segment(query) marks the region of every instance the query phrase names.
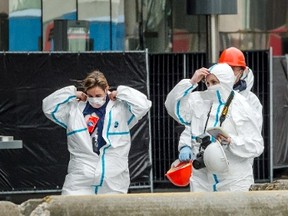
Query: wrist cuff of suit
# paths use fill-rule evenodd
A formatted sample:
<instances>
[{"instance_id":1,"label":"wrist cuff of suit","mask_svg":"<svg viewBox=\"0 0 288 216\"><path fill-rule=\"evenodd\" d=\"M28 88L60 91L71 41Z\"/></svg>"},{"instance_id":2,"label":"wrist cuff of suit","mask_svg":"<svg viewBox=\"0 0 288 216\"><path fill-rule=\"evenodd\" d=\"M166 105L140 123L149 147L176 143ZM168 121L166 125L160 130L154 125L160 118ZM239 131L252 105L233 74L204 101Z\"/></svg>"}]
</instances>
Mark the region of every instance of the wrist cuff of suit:
<instances>
[{"instance_id":1,"label":"wrist cuff of suit","mask_svg":"<svg viewBox=\"0 0 288 216\"><path fill-rule=\"evenodd\" d=\"M180 151L184 148L187 147L191 149L193 148L189 147L191 146L185 145L181 147L179 151Z\"/></svg>"}]
</instances>

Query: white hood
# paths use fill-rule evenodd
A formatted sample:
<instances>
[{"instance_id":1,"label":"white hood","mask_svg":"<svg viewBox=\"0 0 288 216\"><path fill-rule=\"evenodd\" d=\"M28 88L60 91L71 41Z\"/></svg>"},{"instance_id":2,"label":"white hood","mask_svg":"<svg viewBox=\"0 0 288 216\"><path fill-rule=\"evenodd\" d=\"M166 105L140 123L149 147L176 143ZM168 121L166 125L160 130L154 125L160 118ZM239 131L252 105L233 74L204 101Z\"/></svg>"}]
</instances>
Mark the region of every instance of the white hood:
<instances>
[{"instance_id":1,"label":"white hood","mask_svg":"<svg viewBox=\"0 0 288 216\"><path fill-rule=\"evenodd\" d=\"M245 91L251 91L252 88L254 83L254 76L253 71L249 68L247 68L248 74L244 74L247 76L243 77L243 80L245 80L247 85L247 87Z\"/></svg>"},{"instance_id":2,"label":"white hood","mask_svg":"<svg viewBox=\"0 0 288 216\"><path fill-rule=\"evenodd\" d=\"M210 73L216 76L220 83L219 86L221 87L215 92L210 90L206 90L202 96L204 100L208 100L220 102L227 99L230 93L233 89L234 81L235 83L235 78L234 73L232 69L228 64L224 63L218 63L209 68Z\"/></svg>"},{"instance_id":3,"label":"white hood","mask_svg":"<svg viewBox=\"0 0 288 216\"><path fill-rule=\"evenodd\" d=\"M249 96L248 95L252 88L254 83L254 78L253 71L249 68L247 67L243 73L243 74L240 80L237 84L234 85L234 90L235 90L241 94L245 96Z\"/></svg>"},{"instance_id":4,"label":"white hood","mask_svg":"<svg viewBox=\"0 0 288 216\"><path fill-rule=\"evenodd\" d=\"M230 91L234 88L233 87L235 81L235 77L232 69L228 64L224 63L219 63L214 65L209 68L210 73L215 75L220 82L220 85L226 89L226 90Z\"/></svg>"}]
</instances>

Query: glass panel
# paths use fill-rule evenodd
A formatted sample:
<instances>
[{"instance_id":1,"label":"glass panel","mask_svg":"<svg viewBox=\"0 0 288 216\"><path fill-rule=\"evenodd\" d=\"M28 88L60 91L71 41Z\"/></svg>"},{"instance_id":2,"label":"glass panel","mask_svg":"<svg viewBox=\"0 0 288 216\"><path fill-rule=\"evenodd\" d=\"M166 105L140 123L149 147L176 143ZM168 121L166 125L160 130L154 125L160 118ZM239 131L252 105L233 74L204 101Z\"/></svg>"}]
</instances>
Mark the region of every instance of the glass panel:
<instances>
[{"instance_id":1,"label":"glass panel","mask_svg":"<svg viewBox=\"0 0 288 216\"><path fill-rule=\"evenodd\" d=\"M77 50L85 51L86 47L86 44L87 34L85 30L85 28L70 27L69 29L68 27L68 47L70 51L79 51Z\"/></svg>"},{"instance_id":2,"label":"glass panel","mask_svg":"<svg viewBox=\"0 0 288 216\"><path fill-rule=\"evenodd\" d=\"M76 8L76 0L43 0L43 50L46 51L50 51L54 50L54 43L53 39L54 35L53 31L54 25L54 20L75 20L77 19Z\"/></svg>"},{"instance_id":3,"label":"glass panel","mask_svg":"<svg viewBox=\"0 0 288 216\"><path fill-rule=\"evenodd\" d=\"M112 50L124 50L125 33L125 29L124 10L124 0L112 0L112 30L111 28L112 34L112 40L111 38L112 44Z\"/></svg>"},{"instance_id":4,"label":"glass panel","mask_svg":"<svg viewBox=\"0 0 288 216\"><path fill-rule=\"evenodd\" d=\"M220 41L220 51L231 46L235 46L243 50L258 50L269 49L269 47L273 47L273 55L284 55L287 51L287 44L288 38L287 34L288 28L288 19L287 0L256 0L258 1L250 0L243 1L238 1L238 14L233 16L223 16L219 19Z\"/></svg>"},{"instance_id":5,"label":"glass panel","mask_svg":"<svg viewBox=\"0 0 288 216\"><path fill-rule=\"evenodd\" d=\"M8 15L9 9L8 4L9 6L9 1L7 0L4 0L0 1L0 51L8 51Z\"/></svg>"},{"instance_id":6,"label":"glass panel","mask_svg":"<svg viewBox=\"0 0 288 216\"><path fill-rule=\"evenodd\" d=\"M8 14L8 10L9 0L1 0L0 3L0 13L2 14L3 13Z\"/></svg>"},{"instance_id":7,"label":"glass panel","mask_svg":"<svg viewBox=\"0 0 288 216\"><path fill-rule=\"evenodd\" d=\"M170 1L162 0L135 0L137 1L129 0L131 1L125 0L125 16L126 46L125 44L127 50L142 50L148 48L150 52L165 52L170 50L170 43L171 21L171 12Z\"/></svg>"},{"instance_id":8,"label":"glass panel","mask_svg":"<svg viewBox=\"0 0 288 216\"><path fill-rule=\"evenodd\" d=\"M141 31L143 31L144 38L143 45L144 43L144 48L148 48L150 52L164 52L170 50L170 40L169 36L171 28L171 16L170 12L171 8L166 6L168 1L164 0L160 0L156 1L152 0L146 0L141 2L144 3L140 8L140 24L139 26ZM141 24L141 13L143 13L143 24ZM142 47L140 43L140 48Z\"/></svg>"},{"instance_id":9,"label":"glass panel","mask_svg":"<svg viewBox=\"0 0 288 216\"><path fill-rule=\"evenodd\" d=\"M125 23L125 50L136 50L139 44L139 33L137 19L136 7L137 3L138 0L137 1L133 0L126 0L125 2L124 0L124 5L125 11L124 9Z\"/></svg>"},{"instance_id":10,"label":"glass panel","mask_svg":"<svg viewBox=\"0 0 288 216\"><path fill-rule=\"evenodd\" d=\"M273 55L279 56L287 53L288 47L288 9L287 11L288 5L288 0L265 0L264 7L261 1L257 1L255 2L250 0L250 6L251 10L249 11L251 19L251 26L254 32L259 32L259 30L264 34L269 35L265 38L267 38L264 48L273 47Z\"/></svg>"},{"instance_id":11,"label":"glass panel","mask_svg":"<svg viewBox=\"0 0 288 216\"><path fill-rule=\"evenodd\" d=\"M206 52L206 36L207 38L206 29L206 17L203 15L187 15L186 10L186 0L174 0L172 8L173 8L173 31L172 42L173 52L191 52L189 51L198 52Z\"/></svg>"},{"instance_id":12,"label":"glass panel","mask_svg":"<svg viewBox=\"0 0 288 216\"><path fill-rule=\"evenodd\" d=\"M85 21L78 21L74 22L70 21L68 24L67 30L68 44L68 50L71 51L84 51L89 50L89 43L88 45L89 37L89 23Z\"/></svg>"},{"instance_id":13,"label":"glass panel","mask_svg":"<svg viewBox=\"0 0 288 216\"><path fill-rule=\"evenodd\" d=\"M112 49L111 44L111 34L110 27L111 29L110 22L110 0L78 0L78 19L81 20L86 20L90 22L89 24L90 28L90 44L94 46L92 46L92 50L102 51L106 50L110 50Z\"/></svg>"},{"instance_id":14,"label":"glass panel","mask_svg":"<svg viewBox=\"0 0 288 216\"><path fill-rule=\"evenodd\" d=\"M41 41L41 0L9 0L9 51L36 51L41 50L39 41Z\"/></svg>"}]
</instances>

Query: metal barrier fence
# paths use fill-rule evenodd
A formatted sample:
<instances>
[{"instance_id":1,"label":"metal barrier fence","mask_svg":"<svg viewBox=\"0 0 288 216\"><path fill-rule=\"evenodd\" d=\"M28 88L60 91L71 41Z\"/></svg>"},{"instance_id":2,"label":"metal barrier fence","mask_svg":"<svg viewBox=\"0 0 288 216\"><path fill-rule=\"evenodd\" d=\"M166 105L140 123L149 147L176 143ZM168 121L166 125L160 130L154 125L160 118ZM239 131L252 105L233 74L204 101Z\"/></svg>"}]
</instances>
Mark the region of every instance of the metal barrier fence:
<instances>
[{"instance_id":1,"label":"metal barrier fence","mask_svg":"<svg viewBox=\"0 0 288 216\"><path fill-rule=\"evenodd\" d=\"M168 183L168 181L165 176L166 171L170 168L171 163L178 158L178 152L177 148L179 135L182 131L182 127L168 115L165 109L164 102L169 91L183 78L190 78L196 69L208 66L206 61L207 57L205 53L167 53L163 54L149 54L150 93L153 105L151 110L152 142L153 180L154 184L159 186ZM270 174L269 169L270 154L269 149L269 62L269 51L265 50L266 51L254 51L244 52L248 66L253 70L255 78L253 90L259 98L263 106L263 133L265 149L263 154L259 158L255 158L254 167L255 182L265 181L269 181ZM199 87L203 89L204 85Z\"/></svg>"},{"instance_id":2,"label":"metal barrier fence","mask_svg":"<svg viewBox=\"0 0 288 216\"><path fill-rule=\"evenodd\" d=\"M261 182L265 181L272 180L273 172L271 172L272 167L271 162L271 153L272 149L270 149L271 140L270 139L271 134L270 127L270 102L272 96L270 92L270 66L272 60L270 54L269 50L265 50L263 51L244 51L245 56L247 65L253 70L254 74L254 85L252 90L258 97L262 104L263 108L263 121L262 134L264 141L264 145L265 149L262 155L254 160L254 176L256 182Z\"/></svg>"}]
</instances>

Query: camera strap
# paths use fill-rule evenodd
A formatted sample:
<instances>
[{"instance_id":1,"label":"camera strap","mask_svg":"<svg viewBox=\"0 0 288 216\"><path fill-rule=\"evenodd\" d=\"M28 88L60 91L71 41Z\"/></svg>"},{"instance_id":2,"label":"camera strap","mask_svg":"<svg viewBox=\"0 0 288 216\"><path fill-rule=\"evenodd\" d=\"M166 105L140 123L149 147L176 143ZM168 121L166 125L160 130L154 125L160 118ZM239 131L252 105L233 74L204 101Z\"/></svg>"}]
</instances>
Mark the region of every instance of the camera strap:
<instances>
[{"instance_id":1,"label":"camera strap","mask_svg":"<svg viewBox=\"0 0 288 216\"><path fill-rule=\"evenodd\" d=\"M229 106L230 106L231 102L234 97L235 94L233 90L232 90L226 102L221 114L220 121L220 126L221 128L222 124L224 121L227 115Z\"/></svg>"},{"instance_id":2,"label":"camera strap","mask_svg":"<svg viewBox=\"0 0 288 216\"><path fill-rule=\"evenodd\" d=\"M204 132L203 133L207 132L206 131L207 126L210 115L212 107L212 104L207 115L206 124L205 122Z\"/></svg>"},{"instance_id":3,"label":"camera strap","mask_svg":"<svg viewBox=\"0 0 288 216\"><path fill-rule=\"evenodd\" d=\"M232 90L226 102L221 114L220 119L220 126L221 128L222 124L224 121L227 115L229 106L230 106L232 99L234 98L235 92ZM206 131L207 126L211 111L212 107L212 104L207 115L207 117L204 129L204 134Z\"/></svg>"}]
</instances>

